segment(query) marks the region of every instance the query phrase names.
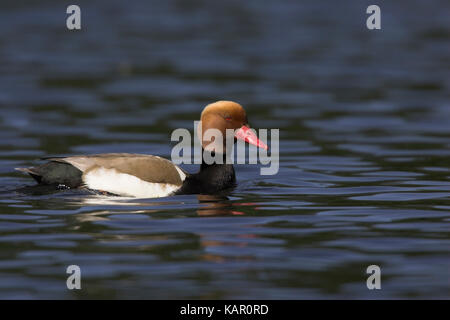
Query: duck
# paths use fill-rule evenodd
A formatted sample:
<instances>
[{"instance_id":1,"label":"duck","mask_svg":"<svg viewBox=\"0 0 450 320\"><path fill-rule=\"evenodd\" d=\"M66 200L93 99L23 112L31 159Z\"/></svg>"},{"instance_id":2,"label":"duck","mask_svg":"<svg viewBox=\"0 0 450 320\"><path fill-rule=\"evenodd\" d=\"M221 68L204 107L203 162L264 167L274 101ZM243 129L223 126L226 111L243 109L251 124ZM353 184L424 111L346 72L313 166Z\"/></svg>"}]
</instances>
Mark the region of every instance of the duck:
<instances>
[{"instance_id":1,"label":"duck","mask_svg":"<svg viewBox=\"0 0 450 320\"><path fill-rule=\"evenodd\" d=\"M111 153L62 157L53 157L41 158L47 162L36 167L18 168L14 169L28 174L40 185L46 185L64 189L83 188L107 194L139 198L156 198L184 194L216 194L236 186L236 177L233 164L226 161L218 161L211 163L205 160L205 155L214 156L226 160L227 152L225 137L227 128L234 130L234 144L238 139L266 150L268 146L249 128L246 111L240 104L232 101L217 101L206 106L201 113L197 134L201 141L202 153L202 161L198 172L190 174L169 160L155 155L124 153ZM222 144L220 149L211 149L212 142L203 138L200 132L205 132L209 129L217 129L222 133L223 141L212 141L216 144Z\"/></svg>"}]
</instances>

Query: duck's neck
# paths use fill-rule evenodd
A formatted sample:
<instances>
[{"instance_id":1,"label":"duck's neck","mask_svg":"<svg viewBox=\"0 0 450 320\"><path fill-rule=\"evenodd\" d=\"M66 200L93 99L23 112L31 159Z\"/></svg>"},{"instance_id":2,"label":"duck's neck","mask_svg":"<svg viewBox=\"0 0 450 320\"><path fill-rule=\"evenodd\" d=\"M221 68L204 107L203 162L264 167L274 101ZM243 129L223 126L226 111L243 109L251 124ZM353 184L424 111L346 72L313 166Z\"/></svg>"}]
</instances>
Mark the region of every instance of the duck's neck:
<instances>
[{"instance_id":1,"label":"duck's neck","mask_svg":"<svg viewBox=\"0 0 450 320\"><path fill-rule=\"evenodd\" d=\"M217 193L222 190L234 187L236 184L235 172L232 164L226 164L226 154L220 154L209 153L202 150L202 163L200 167L200 171L198 173L190 175L185 181L183 185L183 193L193 193L212 194ZM205 156L211 159L215 158L223 159L222 163L216 163L208 164L205 160Z\"/></svg>"},{"instance_id":2,"label":"duck's neck","mask_svg":"<svg viewBox=\"0 0 450 320\"><path fill-rule=\"evenodd\" d=\"M215 168L215 170L219 170L225 168L223 167L227 165L227 158L226 154L215 153L214 151L210 152L203 149L202 150L202 162L201 164L199 173L206 170L211 170L211 168ZM221 163L216 163L216 161L215 160L221 161ZM209 158L207 159L211 161L206 161L205 158ZM210 165L209 162L214 162ZM215 159L214 161L210 160L211 159Z\"/></svg>"}]
</instances>

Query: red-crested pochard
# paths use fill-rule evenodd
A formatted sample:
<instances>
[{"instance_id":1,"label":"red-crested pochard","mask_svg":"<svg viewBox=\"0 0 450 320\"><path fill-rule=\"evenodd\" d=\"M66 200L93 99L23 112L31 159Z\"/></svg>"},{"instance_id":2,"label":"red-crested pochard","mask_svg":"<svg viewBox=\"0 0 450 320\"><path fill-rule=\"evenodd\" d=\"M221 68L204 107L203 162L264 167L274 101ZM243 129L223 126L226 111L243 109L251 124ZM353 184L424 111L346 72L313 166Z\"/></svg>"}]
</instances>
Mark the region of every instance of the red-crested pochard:
<instances>
[{"instance_id":1,"label":"red-crested pochard","mask_svg":"<svg viewBox=\"0 0 450 320\"><path fill-rule=\"evenodd\" d=\"M123 196L129 196L143 198L150 198L161 197L178 194L213 194L225 189L235 186L236 182L234 169L232 164L222 163L207 164L202 157L202 162L199 173L190 174L168 160L157 156L140 154L113 153L81 156L45 158L48 162L39 166L27 168L15 168L31 175L39 184L61 186L72 188L86 188ZM201 114L201 129L204 134L209 129L218 129L222 133L224 147L226 140L226 129L233 129L235 133L235 140L239 139L267 150L267 145L260 141L257 137L249 128L245 111L240 104L230 101L219 101L206 106ZM211 141L202 140L202 153L207 152ZM216 155L213 150L210 154L225 158L226 148L223 147L224 153Z\"/></svg>"}]
</instances>

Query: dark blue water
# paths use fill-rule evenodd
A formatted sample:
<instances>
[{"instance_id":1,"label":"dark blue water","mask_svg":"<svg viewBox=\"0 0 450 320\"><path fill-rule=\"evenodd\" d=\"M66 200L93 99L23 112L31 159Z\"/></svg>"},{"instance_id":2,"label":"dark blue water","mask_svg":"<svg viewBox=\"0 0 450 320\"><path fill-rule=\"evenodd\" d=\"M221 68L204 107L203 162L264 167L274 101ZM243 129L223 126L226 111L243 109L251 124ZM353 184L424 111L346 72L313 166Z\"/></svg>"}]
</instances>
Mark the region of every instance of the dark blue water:
<instances>
[{"instance_id":1,"label":"dark blue water","mask_svg":"<svg viewBox=\"0 0 450 320\"><path fill-rule=\"evenodd\" d=\"M17 1L0 4L0 298L262 298L281 299L322 298L449 298L450 147L449 6L446 1L378 1L382 14L382 30L370 31L365 27L367 1L78 1L82 11L82 31L66 30L66 4L56 1ZM33 183L31 179L12 169L39 163L35 160L43 156L119 152L145 153L171 157L170 132L179 127L191 128L205 104L224 98L244 104L253 127L280 129L280 171L275 176L261 176L257 165L236 165L239 186L226 198L197 195L135 200L96 195L82 190L28 193L15 190ZM82 290L69 291L66 287L66 266L79 265L82 271ZM373 264L381 266L381 290L366 289L366 268ZM183 167L194 173L196 165Z\"/></svg>"}]
</instances>

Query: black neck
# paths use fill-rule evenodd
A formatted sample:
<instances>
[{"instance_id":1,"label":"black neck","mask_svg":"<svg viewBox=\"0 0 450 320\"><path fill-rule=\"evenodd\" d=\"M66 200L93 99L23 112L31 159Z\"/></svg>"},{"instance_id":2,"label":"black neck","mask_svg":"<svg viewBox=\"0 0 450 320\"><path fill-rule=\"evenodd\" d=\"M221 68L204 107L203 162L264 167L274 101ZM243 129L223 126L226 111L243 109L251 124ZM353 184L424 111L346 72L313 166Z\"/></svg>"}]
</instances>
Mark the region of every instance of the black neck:
<instances>
[{"instance_id":1,"label":"black neck","mask_svg":"<svg viewBox=\"0 0 450 320\"><path fill-rule=\"evenodd\" d=\"M227 156L224 154L217 153L217 158L222 160L222 162L220 163L216 163L208 164L205 160L204 155L208 155L210 159L215 159L216 155L216 154L213 150L213 152L204 151L206 150L202 149L202 162L200 168L200 172L207 170L213 167L217 167L222 168L222 166L226 165L226 160Z\"/></svg>"},{"instance_id":2,"label":"black neck","mask_svg":"<svg viewBox=\"0 0 450 320\"><path fill-rule=\"evenodd\" d=\"M224 154L217 156L222 159L222 163L214 163L210 164L206 163L204 157L203 157L206 153L202 148L202 163L200 167L200 171L187 177L183 184L181 191L181 193L189 194L214 194L218 192L235 186L236 182L234 169L232 164L226 164L226 155ZM214 153L210 153L211 158L216 155Z\"/></svg>"}]
</instances>

